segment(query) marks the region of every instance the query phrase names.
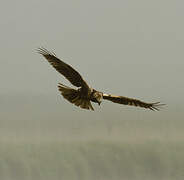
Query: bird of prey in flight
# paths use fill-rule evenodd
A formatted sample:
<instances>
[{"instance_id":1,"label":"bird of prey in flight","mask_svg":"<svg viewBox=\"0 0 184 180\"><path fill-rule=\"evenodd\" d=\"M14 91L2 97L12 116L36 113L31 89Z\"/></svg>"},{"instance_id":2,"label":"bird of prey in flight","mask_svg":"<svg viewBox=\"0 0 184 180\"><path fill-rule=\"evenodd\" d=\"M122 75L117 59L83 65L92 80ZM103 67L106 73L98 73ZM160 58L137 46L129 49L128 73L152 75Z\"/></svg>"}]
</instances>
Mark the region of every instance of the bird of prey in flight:
<instances>
[{"instance_id":1,"label":"bird of prey in flight","mask_svg":"<svg viewBox=\"0 0 184 180\"><path fill-rule=\"evenodd\" d=\"M75 105L80 107L84 109L93 110L95 109L91 106L91 101L99 104L100 105L103 99L111 101L115 103L117 103L127 105L137 106L145 108L152 110L159 110L160 106L164 105L165 104L160 104L160 102L151 103L147 103L139 100L126 97L122 96L118 96L109 94L106 94L102 92L100 92L90 87L89 86L79 73L73 68L58 58L57 57L55 53L51 52L44 48L38 48L38 53L39 53L44 56L47 60L52 66L75 86L78 88L74 89L60 83L58 84L58 88L64 98Z\"/></svg>"}]
</instances>

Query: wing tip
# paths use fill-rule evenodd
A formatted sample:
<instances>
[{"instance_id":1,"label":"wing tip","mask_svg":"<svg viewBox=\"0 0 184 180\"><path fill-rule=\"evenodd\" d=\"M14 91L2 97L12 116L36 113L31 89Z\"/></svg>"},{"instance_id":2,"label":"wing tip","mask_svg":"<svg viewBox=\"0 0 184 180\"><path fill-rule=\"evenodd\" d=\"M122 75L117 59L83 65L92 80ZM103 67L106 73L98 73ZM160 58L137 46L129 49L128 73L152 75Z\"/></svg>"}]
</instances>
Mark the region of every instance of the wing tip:
<instances>
[{"instance_id":1,"label":"wing tip","mask_svg":"<svg viewBox=\"0 0 184 180\"><path fill-rule=\"evenodd\" d=\"M159 111L162 109L160 108L164 108L162 107L166 105L166 104L159 102L154 102L156 103L151 103L149 107L148 108L153 111Z\"/></svg>"},{"instance_id":2,"label":"wing tip","mask_svg":"<svg viewBox=\"0 0 184 180\"><path fill-rule=\"evenodd\" d=\"M56 55L53 51L51 52L46 49L47 48L41 47L37 47L39 48L36 48L37 53L38 53L44 56L48 56L49 55L57 57L56 56Z\"/></svg>"}]
</instances>

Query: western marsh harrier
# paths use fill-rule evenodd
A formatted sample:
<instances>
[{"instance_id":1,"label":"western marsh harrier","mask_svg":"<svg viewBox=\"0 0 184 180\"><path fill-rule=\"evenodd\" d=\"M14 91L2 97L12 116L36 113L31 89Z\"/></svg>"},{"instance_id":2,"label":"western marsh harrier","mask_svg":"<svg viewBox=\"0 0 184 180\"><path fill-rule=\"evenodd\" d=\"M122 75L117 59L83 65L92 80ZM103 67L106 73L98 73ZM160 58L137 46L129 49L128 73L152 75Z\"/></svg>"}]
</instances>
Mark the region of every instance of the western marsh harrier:
<instances>
[{"instance_id":1,"label":"western marsh harrier","mask_svg":"<svg viewBox=\"0 0 184 180\"><path fill-rule=\"evenodd\" d=\"M70 102L84 109L93 110L94 110L91 104L91 101L96 103L101 104L102 99L108 100L113 102L116 103L127 105L137 106L145 108L152 110L159 110L160 106L164 105L165 104L160 104L160 102L151 103L147 103L139 100L126 97L107 94L98 91L88 86L88 85L79 73L73 68L69 65L62 61L58 58L56 57L55 53L51 52L44 48L38 48L38 53L39 53L44 56L47 60L52 66L75 86L79 89L74 89L60 83L59 83L58 87L60 92L61 92L62 96Z\"/></svg>"}]
</instances>

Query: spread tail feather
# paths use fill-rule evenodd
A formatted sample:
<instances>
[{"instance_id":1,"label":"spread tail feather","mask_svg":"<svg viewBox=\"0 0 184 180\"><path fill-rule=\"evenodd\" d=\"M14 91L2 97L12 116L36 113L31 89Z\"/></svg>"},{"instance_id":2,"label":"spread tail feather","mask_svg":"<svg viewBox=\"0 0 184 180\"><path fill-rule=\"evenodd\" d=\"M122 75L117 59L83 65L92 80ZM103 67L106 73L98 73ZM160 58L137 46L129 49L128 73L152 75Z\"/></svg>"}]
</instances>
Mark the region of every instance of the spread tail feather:
<instances>
[{"instance_id":1,"label":"spread tail feather","mask_svg":"<svg viewBox=\"0 0 184 180\"><path fill-rule=\"evenodd\" d=\"M82 98L81 99L80 93L79 91L72 88L66 86L60 83L59 82L58 88L61 93L63 97L73 104L75 104L77 106L82 107L80 108L91 110L89 109L94 110L91 104L90 100Z\"/></svg>"}]
</instances>

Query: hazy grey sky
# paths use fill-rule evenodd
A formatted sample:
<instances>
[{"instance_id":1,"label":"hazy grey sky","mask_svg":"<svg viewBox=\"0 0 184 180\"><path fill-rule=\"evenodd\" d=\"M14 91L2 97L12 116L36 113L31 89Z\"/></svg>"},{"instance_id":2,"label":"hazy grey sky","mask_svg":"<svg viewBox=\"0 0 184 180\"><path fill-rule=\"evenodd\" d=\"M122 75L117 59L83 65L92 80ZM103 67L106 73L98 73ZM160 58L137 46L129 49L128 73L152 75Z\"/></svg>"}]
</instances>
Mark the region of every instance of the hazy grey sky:
<instances>
[{"instance_id":1,"label":"hazy grey sky","mask_svg":"<svg viewBox=\"0 0 184 180\"><path fill-rule=\"evenodd\" d=\"M45 106L39 113L46 113L45 117L52 113L52 118L59 119L64 112L67 117L72 119L76 114L80 118L98 119L105 118L133 119L140 115L139 119L156 119L168 117L172 119L177 118L182 119L183 115L184 69L184 1L178 0L156 0L152 1L144 0L138 0L109 1L103 0L83 1L79 0L75 1L70 1L42 0L38 1L34 0L29 1L21 0L14 1L6 0L1 2L0 11L0 47L1 51L0 58L0 95L1 119L18 119L31 118L31 114L35 114L33 118L38 118L35 107L31 107L31 103L35 104L39 101L38 107ZM157 114L143 110L116 105L110 102L104 102L101 107L95 106L96 111L92 114L92 112L87 112L76 107L64 100L59 94L57 87L58 82L70 84L48 64L43 57L36 53L36 48L42 46L56 53L59 58L75 67L90 85L98 90L114 94L132 97L148 101L161 101L169 106ZM27 103L30 104L30 108L23 108ZM48 101L43 100L48 97Z\"/></svg>"}]
</instances>

